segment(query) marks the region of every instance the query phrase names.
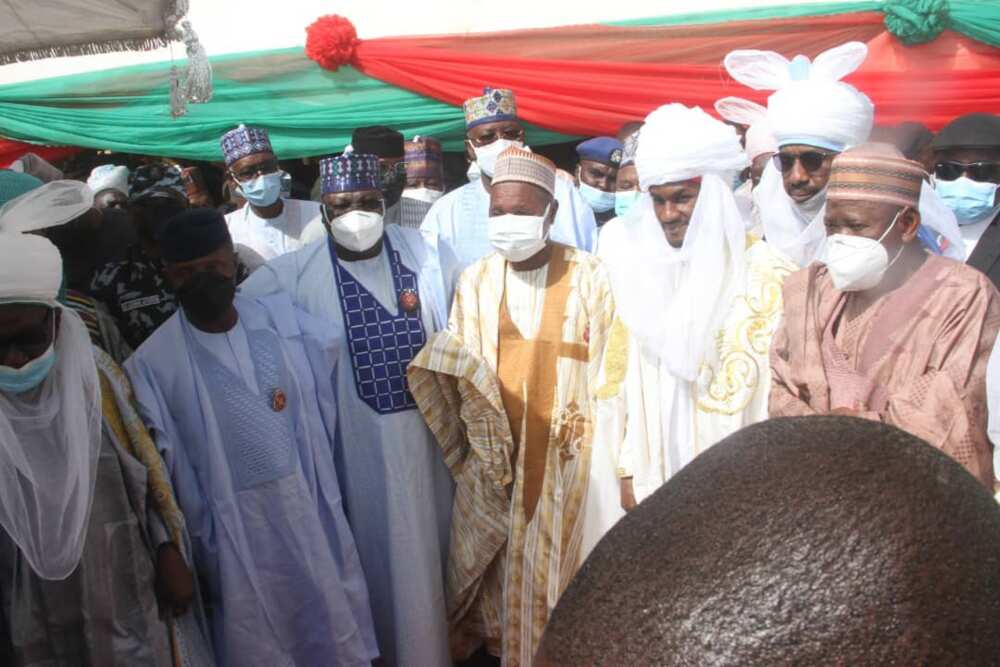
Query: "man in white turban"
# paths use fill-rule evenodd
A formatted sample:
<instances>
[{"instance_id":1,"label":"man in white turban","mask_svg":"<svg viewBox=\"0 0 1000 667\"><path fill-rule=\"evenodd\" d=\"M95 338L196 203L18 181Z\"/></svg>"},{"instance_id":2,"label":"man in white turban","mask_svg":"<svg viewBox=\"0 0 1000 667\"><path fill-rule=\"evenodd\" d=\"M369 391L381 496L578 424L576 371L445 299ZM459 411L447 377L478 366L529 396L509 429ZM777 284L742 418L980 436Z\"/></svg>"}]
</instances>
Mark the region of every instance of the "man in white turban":
<instances>
[{"instance_id":1,"label":"man in white turban","mask_svg":"<svg viewBox=\"0 0 1000 667\"><path fill-rule=\"evenodd\" d=\"M861 42L850 42L819 54L813 62L801 54L790 60L772 51L738 50L726 55L725 68L734 79L756 90L775 90L768 99L767 118L779 148L772 163L764 169L758 195L766 240L802 267L811 262L824 238L823 215L831 163L835 155L868 139L874 120L874 106L868 97L840 79L857 69L867 56L867 47Z\"/></svg>"},{"instance_id":2,"label":"man in white turban","mask_svg":"<svg viewBox=\"0 0 1000 667\"><path fill-rule=\"evenodd\" d=\"M42 236L0 230L0 610L0 664L22 667L61 664L81 664L123 667L139 664L168 667L183 659L190 665L212 665L210 649L188 609L194 597L194 579L185 562L184 526L159 457L129 400L132 391L120 369L92 344L82 320L56 301L62 279L62 260L56 247Z\"/></svg>"},{"instance_id":3,"label":"man in white turban","mask_svg":"<svg viewBox=\"0 0 1000 667\"><path fill-rule=\"evenodd\" d=\"M769 383L768 348L781 314L781 283L796 267L767 243L748 237L730 185L733 176L748 165L735 130L699 109L671 103L651 113L643 127L635 160L643 196L624 218L624 223L602 236L601 255L610 270L620 320L611 331L598 398L603 412L620 415L619 419L601 419L599 441L622 445L596 451L583 544L590 547L621 514L649 495L701 452L738 429L766 418Z\"/></svg>"},{"instance_id":4,"label":"man in white turban","mask_svg":"<svg viewBox=\"0 0 1000 667\"><path fill-rule=\"evenodd\" d=\"M98 209L113 208L124 210L128 208L129 198L129 169L124 166L105 164L94 168L86 181L94 196L94 207Z\"/></svg>"},{"instance_id":5,"label":"man in white turban","mask_svg":"<svg viewBox=\"0 0 1000 667\"><path fill-rule=\"evenodd\" d=\"M742 175L744 181L734 192L738 206L746 221L748 232L760 238L763 234L759 205L755 192L761 180L765 168L770 159L779 149L768 121L766 108L749 100L736 97L726 97L715 102L715 108L719 115L731 124L746 128L743 137L744 150L750 163Z\"/></svg>"}]
</instances>

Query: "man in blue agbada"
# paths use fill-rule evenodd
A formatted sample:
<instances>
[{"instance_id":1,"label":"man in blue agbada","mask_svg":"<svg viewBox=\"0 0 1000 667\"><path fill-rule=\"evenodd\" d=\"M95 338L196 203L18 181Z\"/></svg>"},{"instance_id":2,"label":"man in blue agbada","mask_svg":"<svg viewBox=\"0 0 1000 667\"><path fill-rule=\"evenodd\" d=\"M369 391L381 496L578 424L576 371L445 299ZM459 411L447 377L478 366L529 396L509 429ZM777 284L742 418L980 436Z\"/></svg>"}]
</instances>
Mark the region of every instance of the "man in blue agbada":
<instances>
[{"instance_id":1,"label":"man in blue agbada","mask_svg":"<svg viewBox=\"0 0 1000 667\"><path fill-rule=\"evenodd\" d=\"M444 583L454 486L438 445L419 412L406 384L406 368L430 335L446 326L456 261L450 249L431 234L384 223L385 201L381 190L377 156L348 152L320 161L323 215L329 237L290 254L274 259L251 276L242 286L243 293L266 294L286 290L298 306L327 321L342 343L334 383L339 416L335 455L349 518L366 575L379 646L384 664L429 667L451 665L447 636Z\"/></svg>"},{"instance_id":2,"label":"man in blue agbada","mask_svg":"<svg viewBox=\"0 0 1000 667\"><path fill-rule=\"evenodd\" d=\"M367 665L378 655L361 563L344 513L331 446L337 416L330 381L339 351L326 326L294 307L285 293L256 299L235 294L236 259L224 218L212 209L193 209L170 220L161 239L166 276L176 290L182 308L138 349L127 365L141 410L171 475L192 537L195 565L205 585L217 657L222 666L262 666Z\"/></svg>"}]
</instances>

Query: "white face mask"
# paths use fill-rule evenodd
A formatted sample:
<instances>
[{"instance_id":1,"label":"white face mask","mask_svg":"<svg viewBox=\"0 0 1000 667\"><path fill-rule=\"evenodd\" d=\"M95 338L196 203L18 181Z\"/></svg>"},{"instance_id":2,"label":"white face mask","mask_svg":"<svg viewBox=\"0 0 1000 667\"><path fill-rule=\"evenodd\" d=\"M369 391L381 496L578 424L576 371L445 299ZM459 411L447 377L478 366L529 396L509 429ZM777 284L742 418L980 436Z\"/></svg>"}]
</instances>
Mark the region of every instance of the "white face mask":
<instances>
[{"instance_id":1,"label":"white face mask","mask_svg":"<svg viewBox=\"0 0 1000 667\"><path fill-rule=\"evenodd\" d=\"M403 191L402 197L411 199L427 203L432 204L444 195L443 191L427 188L410 188Z\"/></svg>"},{"instance_id":2,"label":"white face mask","mask_svg":"<svg viewBox=\"0 0 1000 667\"><path fill-rule=\"evenodd\" d=\"M476 156L476 160L483 174L489 177L494 176L496 161L500 154L508 148L514 146L520 148L524 147L523 142L504 139L499 139L485 146L477 147L473 145L473 150Z\"/></svg>"},{"instance_id":3,"label":"white face mask","mask_svg":"<svg viewBox=\"0 0 1000 667\"><path fill-rule=\"evenodd\" d=\"M902 210L895 217L887 230L877 241L869 238L842 234L834 234L827 238L822 260L829 272L834 286L837 290L851 292L872 289L880 283L889 267L897 260L902 251L902 246L890 263L887 252L881 242L897 222Z\"/></svg>"},{"instance_id":4,"label":"white face mask","mask_svg":"<svg viewBox=\"0 0 1000 667\"><path fill-rule=\"evenodd\" d=\"M545 224L549 211L549 206L541 216L520 215L508 214L490 217L489 222L489 238L492 245L500 255L511 262L520 262L525 261L539 252L545 247L548 237L548 231Z\"/></svg>"},{"instance_id":5,"label":"white face mask","mask_svg":"<svg viewBox=\"0 0 1000 667\"><path fill-rule=\"evenodd\" d=\"M369 211L352 210L330 221L330 233L338 245L355 252L363 252L373 247L382 238L384 225L383 214Z\"/></svg>"}]
</instances>

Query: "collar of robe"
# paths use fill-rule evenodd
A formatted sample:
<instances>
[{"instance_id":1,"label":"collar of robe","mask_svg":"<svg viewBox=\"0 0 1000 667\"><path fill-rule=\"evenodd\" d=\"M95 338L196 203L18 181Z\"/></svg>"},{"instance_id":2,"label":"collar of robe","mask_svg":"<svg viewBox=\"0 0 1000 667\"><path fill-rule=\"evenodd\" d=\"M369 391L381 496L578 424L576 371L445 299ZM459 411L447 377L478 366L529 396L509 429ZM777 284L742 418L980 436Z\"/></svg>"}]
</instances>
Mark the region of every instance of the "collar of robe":
<instances>
[{"instance_id":1,"label":"collar of robe","mask_svg":"<svg viewBox=\"0 0 1000 667\"><path fill-rule=\"evenodd\" d=\"M378 242L368 249L363 251L353 251L337 243L335 239L333 241L334 249L339 260L350 262L371 259L378 256L382 252L384 233L383 237L378 240Z\"/></svg>"}]
</instances>

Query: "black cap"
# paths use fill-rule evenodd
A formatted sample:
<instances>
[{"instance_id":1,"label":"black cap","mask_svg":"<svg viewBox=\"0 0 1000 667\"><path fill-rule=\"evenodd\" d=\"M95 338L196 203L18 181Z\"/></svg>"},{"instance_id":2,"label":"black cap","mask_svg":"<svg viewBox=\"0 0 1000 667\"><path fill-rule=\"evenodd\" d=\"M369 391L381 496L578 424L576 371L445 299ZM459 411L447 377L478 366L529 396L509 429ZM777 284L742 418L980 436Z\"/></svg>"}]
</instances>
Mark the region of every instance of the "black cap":
<instances>
[{"instance_id":1,"label":"black cap","mask_svg":"<svg viewBox=\"0 0 1000 667\"><path fill-rule=\"evenodd\" d=\"M402 134L386 126L378 125L356 128L352 135L352 145L355 153L376 155L380 158L403 158L405 153L404 144L404 138Z\"/></svg>"},{"instance_id":2,"label":"black cap","mask_svg":"<svg viewBox=\"0 0 1000 667\"><path fill-rule=\"evenodd\" d=\"M937 135L932 143L932 149L939 150L958 148L1000 148L1000 116L987 113L973 113L958 117L943 128Z\"/></svg>"},{"instance_id":3,"label":"black cap","mask_svg":"<svg viewBox=\"0 0 1000 667\"><path fill-rule=\"evenodd\" d=\"M211 208L193 208L185 211L171 218L166 224L159 237L161 253L164 261L171 263L191 261L209 255L224 245L232 243L225 218L218 210Z\"/></svg>"}]
</instances>

